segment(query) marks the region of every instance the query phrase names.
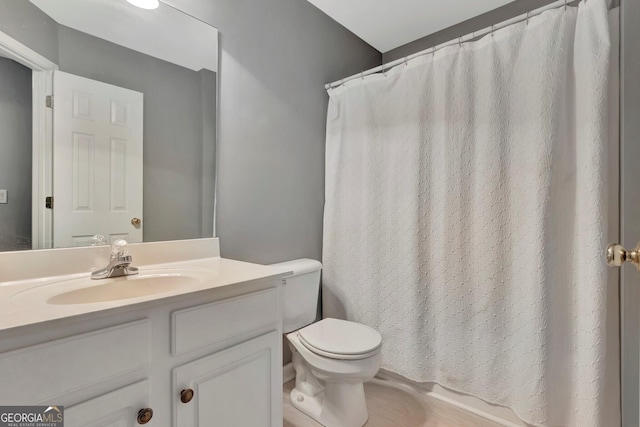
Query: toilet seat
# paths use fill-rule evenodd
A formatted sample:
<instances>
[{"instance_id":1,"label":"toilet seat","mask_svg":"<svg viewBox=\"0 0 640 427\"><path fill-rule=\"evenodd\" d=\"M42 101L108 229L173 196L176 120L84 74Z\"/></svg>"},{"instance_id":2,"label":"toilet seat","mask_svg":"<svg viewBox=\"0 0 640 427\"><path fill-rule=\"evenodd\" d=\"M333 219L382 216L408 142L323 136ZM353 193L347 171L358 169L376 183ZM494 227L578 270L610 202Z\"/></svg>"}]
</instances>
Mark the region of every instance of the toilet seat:
<instances>
[{"instance_id":1,"label":"toilet seat","mask_svg":"<svg viewBox=\"0 0 640 427\"><path fill-rule=\"evenodd\" d=\"M378 332L374 329L362 324L338 319L327 318L301 329L297 334L302 344L315 354L334 359L350 360L365 359L378 353L383 339Z\"/></svg>"}]
</instances>

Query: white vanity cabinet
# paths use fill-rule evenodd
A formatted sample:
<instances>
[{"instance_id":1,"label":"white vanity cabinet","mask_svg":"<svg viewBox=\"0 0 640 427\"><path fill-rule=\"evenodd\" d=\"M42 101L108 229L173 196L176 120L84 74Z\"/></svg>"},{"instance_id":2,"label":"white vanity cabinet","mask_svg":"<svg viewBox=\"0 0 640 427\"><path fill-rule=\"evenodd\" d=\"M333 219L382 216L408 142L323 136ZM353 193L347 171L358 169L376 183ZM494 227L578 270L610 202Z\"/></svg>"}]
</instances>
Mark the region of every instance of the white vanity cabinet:
<instances>
[{"instance_id":1,"label":"white vanity cabinet","mask_svg":"<svg viewBox=\"0 0 640 427\"><path fill-rule=\"evenodd\" d=\"M74 392L91 387L104 391L99 385L107 383L107 390L116 390L108 385L112 379L126 377L132 374L142 375L149 363L151 339L151 323L147 318L103 328L92 328L88 331L72 335L63 333L65 337L22 347L19 343L29 338L31 327L23 331L15 340L19 345L16 349L0 352L0 405L60 405L67 406L74 398ZM0 343L4 344L12 338L0 335ZM47 325L41 325L32 334L40 334L39 330Z\"/></svg>"},{"instance_id":2,"label":"white vanity cabinet","mask_svg":"<svg viewBox=\"0 0 640 427\"><path fill-rule=\"evenodd\" d=\"M114 427L133 427L139 425L138 419L150 418L149 425L164 425L160 423L152 423L153 417L153 410L148 407L150 399L150 387L148 379L121 388L65 409L64 416L65 425L71 426Z\"/></svg>"},{"instance_id":3,"label":"white vanity cabinet","mask_svg":"<svg viewBox=\"0 0 640 427\"><path fill-rule=\"evenodd\" d=\"M215 425L232 427L259 426L274 426L282 424L282 412L272 409L282 404L281 387L278 383L282 371L281 362L278 356L278 332L272 332L261 336L174 369L173 378L176 390L180 390L180 395L175 393L176 416L174 426L211 426Z\"/></svg>"},{"instance_id":4,"label":"white vanity cabinet","mask_svg":"<svg viewBox=\"0 0 640 427\"><path fill-rule=\"evenodd\" d=\"M178 357L221 342L234 343L223 349L174 368L172 373L174 417L174 426L187 427L205 426L244 427L277 426L282 424L282 369L280 317L278 288L272 288L263 291L172 312L172 353ZM252 331L263 330L270 325L279 325L269 332L247 340L243 338Z\"/></svg>"},{"instance_id":5,"label":"white vanity cabinet","mask_svg":"<svg viewBox=\"0 0 640 427\"><path fill-rule=\"evenodd\" d=\"M60 405L65 406L65 427L139 426L146 417L148 426L165 427L217 426L224 427L282 427L282 348L278 280L267 278L220 291L205 291L104 312L93 316L65 319L49 326L45 323L21 328L17 331L0 331L0 405ZM194 391L182 395L183 390Z\"/></svg>"}]
</instances>

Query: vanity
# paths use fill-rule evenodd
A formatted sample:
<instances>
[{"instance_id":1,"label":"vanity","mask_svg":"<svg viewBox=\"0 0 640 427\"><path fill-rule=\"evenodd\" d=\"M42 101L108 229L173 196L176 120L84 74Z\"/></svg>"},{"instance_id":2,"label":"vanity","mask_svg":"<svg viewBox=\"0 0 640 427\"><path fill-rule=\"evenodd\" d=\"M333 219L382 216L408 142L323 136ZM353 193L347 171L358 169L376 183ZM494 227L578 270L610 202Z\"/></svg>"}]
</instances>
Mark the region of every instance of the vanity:
<instances>
[{"instance_id":1,"label":"vanity","mask_svg":"<svg viewBox=\"0 0 640 427\"><path fill-rule=\"evenodd\" d=\"M207 239L131 244L129 250L139 275L110 279L90 280L90 272L105 266L109 259L110 246L36 251L0 253L0 401L2 405L64 405L65 426L132 426L146 424L153 426L282 426L282 332L279 287L282 275L270 267L220 258L218 238Z\"/></svg>"}]
</instances>

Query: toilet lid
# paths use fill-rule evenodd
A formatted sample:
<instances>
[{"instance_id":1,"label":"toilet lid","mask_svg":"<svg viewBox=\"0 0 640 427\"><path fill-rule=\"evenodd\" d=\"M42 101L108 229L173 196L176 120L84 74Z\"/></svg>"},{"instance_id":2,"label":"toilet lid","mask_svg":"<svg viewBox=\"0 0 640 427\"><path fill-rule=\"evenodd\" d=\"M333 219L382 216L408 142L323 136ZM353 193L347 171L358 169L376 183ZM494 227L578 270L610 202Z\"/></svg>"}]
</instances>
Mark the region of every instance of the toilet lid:
<instances>
[{"instance_id":1,"label":"toilet lid","mask_svg":"<svg viewBox=\"0 0 640 427\"><path fill-rule=\"evenodd\" d=\"M337 355L362 355L373 351L380 347L382 341L382 337L377 331L370 327L359 323L336 319L331 318L327 318L304 328L299 331L299 336L303 344L312 351L316 349L323 353L327 353Z\"/></svg>"}]
</instances>

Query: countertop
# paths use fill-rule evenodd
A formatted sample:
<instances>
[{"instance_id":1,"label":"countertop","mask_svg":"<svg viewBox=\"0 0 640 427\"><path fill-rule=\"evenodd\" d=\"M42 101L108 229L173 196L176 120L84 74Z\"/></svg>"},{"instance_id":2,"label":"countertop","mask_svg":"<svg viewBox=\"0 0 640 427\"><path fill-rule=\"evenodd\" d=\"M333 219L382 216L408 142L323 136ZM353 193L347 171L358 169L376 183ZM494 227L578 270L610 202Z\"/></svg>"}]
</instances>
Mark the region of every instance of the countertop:
<instances>
[{"instance_id":1,"label":"countertop","mask_svg":"<svg viewBox=\"0 0 640 427\"><path fill-rule=\"evenodd\" d=\"M89 279L89 273L85 272L81 273L34 278L23 280L0 282L0 331L12 328L108 310L190 294L195 292L225 288L228 292L230 286L257 280L280 277L285 275L273 267L226 259L217 256L199 259L139 266L139 276L151 274L170 274L181 271L198 279L174 289L160 293L110 301L72 304L54 304L47 302L57 295L92 286L108 286L108 280L129 280L126 278L79 281L74 279L85 278Z\"/></svg>"}]
</instances>

